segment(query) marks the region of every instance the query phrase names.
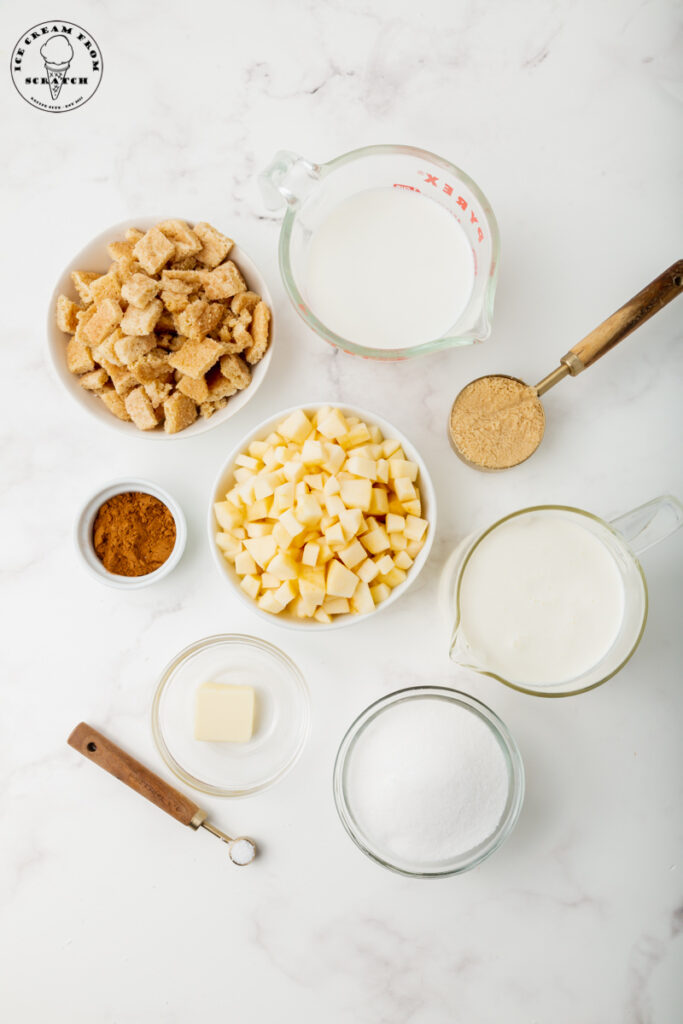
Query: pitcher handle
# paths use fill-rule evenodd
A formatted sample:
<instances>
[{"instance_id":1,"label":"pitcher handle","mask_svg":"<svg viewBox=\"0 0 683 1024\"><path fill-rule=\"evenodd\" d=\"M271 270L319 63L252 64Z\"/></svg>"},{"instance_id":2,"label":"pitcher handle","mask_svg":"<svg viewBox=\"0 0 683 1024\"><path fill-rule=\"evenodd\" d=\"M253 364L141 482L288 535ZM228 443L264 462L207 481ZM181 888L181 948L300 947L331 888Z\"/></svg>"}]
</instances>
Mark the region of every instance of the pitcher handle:
<instances>
[{"instance_id":1,"label":"pitcher handle","mask_svg":"<svg viewBox=\"0 0 683 1024\"><path fill-rule=\"evenodd\" d=\"M610 525L624 538L635 553L640 554L666 538L683 525L683 504L673 495L663 495L644 504L611 520Z\"/></svg>"},{"instance_id":2,"label":"pitcher handle","mask_svg":"<svg viewBox=\"0 0 683 1024\"><path fill-rule=\"evenodd\" d=\"M320 166L291 151L278 151L266 169L258 175L258 180L265 206L272 211L279 211L285 206L293 206L306 196L314 184L319 180L321 171Z\"/></svg>"}]
</instances>

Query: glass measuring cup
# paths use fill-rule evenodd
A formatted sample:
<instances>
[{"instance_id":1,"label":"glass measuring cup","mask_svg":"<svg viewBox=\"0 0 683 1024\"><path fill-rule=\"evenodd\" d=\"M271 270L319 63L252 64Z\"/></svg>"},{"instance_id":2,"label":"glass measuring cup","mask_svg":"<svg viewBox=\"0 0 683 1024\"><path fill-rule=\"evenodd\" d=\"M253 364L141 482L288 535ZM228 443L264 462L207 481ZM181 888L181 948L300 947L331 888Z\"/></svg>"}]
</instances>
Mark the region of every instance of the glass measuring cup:
<instances>
[{"instance_id":1,"label":"glass measuring cup","mask_svg":"<svg viewBox=\"0 0 683 1024\"><path fill-rule=\"evenodd\" d=\"M647 618L648 598L646 579L637 556L667 537L683 525L683 506L674 496L666 495L654 499L608 522L586 511L568 506L550 505L525 508L504 517L485 529L466 537L455 549L444 566L440 583L440 604L451 626L450 658L458 664L492 677L514 689L530 694L547 697L574 695L601 685L623 668L635 651L643 634ZM611 554L620 574L624 596L624 610L618 633L612 645L599 661L577 677L559 683L543 684L505 678L485 664L485 660L472 649L462 627L461 598L462 580L470 559L480 543L496 529L513 519L541 512L550 512L575 521L595 535Z\"/></svg>"},{"instance_id":2,"label":"glass measuring cup","mask_svg":"<svg viewBox=\"0 0 683 1024\"><path fill-rule=\"evenodd\" d=\"M324 164L316 164L290 151L279 151L259 179L265 203L272 210L285 210L279 245L279 263L284 286L298 314L323 339L346 352L380 360L397 360L483 340L490 334L499 256L499 237L497 224L489 202L471 178L449 161L421 149L397 145L378 145L352 151ZM306 284L307 263L313 234L339 203L360 192L377 187L403 188L427 196L448 210L458 221L472 249L474 269L474 285L467 305L458 318L441 337L408 347L391 349L365 347L335 333L316 314L308 302Z\"/></svg>"}]
</instances>

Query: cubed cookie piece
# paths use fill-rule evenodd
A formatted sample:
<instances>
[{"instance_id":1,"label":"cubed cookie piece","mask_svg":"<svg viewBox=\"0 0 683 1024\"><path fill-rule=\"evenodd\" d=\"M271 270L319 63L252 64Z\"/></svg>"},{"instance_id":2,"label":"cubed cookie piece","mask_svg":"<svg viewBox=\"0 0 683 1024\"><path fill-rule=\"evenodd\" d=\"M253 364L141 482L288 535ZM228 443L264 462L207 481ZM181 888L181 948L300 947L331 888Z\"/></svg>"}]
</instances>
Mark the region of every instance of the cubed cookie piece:
<instances>
[{"instance_id":1,"label":"cubed cookie piece","mask_svg":"<svg viewBox=\"0 0 683 1024\"><path fill-rule=\"evenodd\" d=\"M205 402L209 399L209 388L206 380L203 376L197 379L187 376L181 376L177 383L177 389L198 404Z\"/></svg>"},{"instance_id":2,"label":"cubed cookie piece","mask_svg":"<svg viewBox=\"0 0 683 1024\"><path fill-rule=\"evenodd\" d=\"M239 355L231 354L223 356L220 361L220 369L222 374L237 390L241 390L247 387L251 380L251 371L249 367Z\"/></svg>"},{"instance_id":3,"label":"cubed cookie piece","mask_svg":"<svg viewBox=\"0 0 683 1024\"><path fill-rule=\"evenodd\" d=\"M192 229L182 220L173 219L159 223L156 227L174 244L175 250L174 260L181 260L196 254L202 249L202 242Z\"/></svg>"},{"instance_id":4,"label":"cubed cookie piece","mask_svg":"<svg viewBox=\"0 0 683 1024\"><path fill-rule=\"evenodd\" d=\"M139 386L127 394L125 400L125 407L128 414L138 429L143 430L149 430L154 428L158 425L160 418L143 387Z\"/></svg>"},{"instance_id":5,"label":"cubed cookie piece","mask_svg":"<svg viewBox=\"0 0 683 1024\"><path fill-rule=\"evenodd\" d=\"M231 397L238 390L234 383L223 375L220 366L216 366L211 369L207 375L206 380L208 391L207 401L214 402L221 399Z\"/></svg>"},{"instance_id":6,"label":"cubed cookie piece","mask_svg":"<svg viewBox=\"0 0 683 1024\"><path fill-rule=\"evenodd\" d=\"M172 383L165 383L157 379L143 385L146 392L155 410L170 396L172 389Z\"/></svg>"},{"instance_id":7,"label":"cubed cookie piece","mask_svg":"<svg viewBox=\"0 0 683 1024\"><path fill-rule=\"evenodd\" d=\"M251 314L261 300L260 296L256 293L251 291L246 291L236 294L232 299L230 305L231 311L237 315L241 314L246 310Z\"/></svg>"},{"instance_id":8,"label":"cubed cookie piece","mask_svg":"<svg viewBox=\"0 0 683 1024\"><path fill-rule=\"evenodd\" d=\"M105 369L99 368L87 373L79 377L79 383L85 390L97 392L104 388L108 381L109 377Z\"/></svg>"},{"instance_id":9,"label":"cubed cookie piece","mask_svg":"<svg viewBox=\"0 0 683 1024\"><path fill-rule=\"evenodd\" d=\"M128 368L118 366L103 359L102 365L109 375L116 391L120 396L125 398L133 389L137 387L139 382L132 372Z\"/></svg>"},{"instance_id":10,"label":"cubed cookie piece","mask_svg":"<svg viewBox=\"0 0 683 1024\"><path fill-rule=\"evenodd\" d=\"M89 287L93 302L97 305L100 305L104 299L109 298L118 301L121 297L121 285L116 274L109 271L108 273L98 277L91 282Z\"/></svg>"},{"instance_id":11,"label":"cubed cookie piece","mask_svg":"<svg viewBox=\"0 0 683 1024\"><path fill-rule=\"evenodd\" d=\"M78 326L78 321L77 314L82 308L63 294L58 297L56 305L56 321L58 329L65 332L74 334Z\"/></svg>"},{"instance_id":12,"label":"cubed cookie piece","mask_svg":"<svg viewBox=\"0 0 683 1024\"><path fill-rule=\"evenodd\" d=\"M133 246L144 237L144 232L139 229L135 228L128 228L125 233L125 239L133 243Z\"/></svg>"},{"instance_id":13,"label":"cubed cookie piece","mask_svg":"<svg viewBox=\"0 0 683 1024\"><path fill-rule=\"evenodd\" d=\"M208 419L216 412L228 405L228 398L226 397L215 401L209 401L205 402L200 405L200 413L203 418Z\"/></svg>"},{"instance_id":14,"label":"cubed cookie piece","mask_svg":"<svg viewBox=\"0 0 683 1024\"><path fill-rule=\"evenodd\" d=\"M107 244L107 250L113 261L124 260L129 260L133 258L133 250L135 243L132 239L123 241L118 240Z\"/></svg>"},{"instance_id":15,"label":"cubed cookie piece","mask_svg":"<svg viewBox=\"0 0 683 1024\"><path fill-rule=\"evenodd\" d=\"M260 301L254 309L251 330L252 344L245 350L245 356L248 363L255 366L264 356L268 346L270 315L270 310L264 302Z\"/></svg>"},{"instance_id":16,"label":"cubed cookie piece","mask_svg":"<svg viewBox=\"0 0 683 1024\"><path fill-rule=\"evenodd\" d=\"M121 290L121 294L124 300L134 307L142 309L149 305L156 296L160 287L159 282L141 272L134 274L126 281Z\"/></svg>"},{"instance_id":17,"label":"cubed cookie piece","mask_svg":"<svg viewBox=\"0 0 683 1024\"><path fill-rule=\"evenodd\" d=\"M96 272L78 271L71 272L72 281L83 303L88 304L93 301L90 291L90 283L100 276Z\"/></svg>"},{"instance_id":18,"label":"cubed cookie piece","mask_svg":"<svg viewBox=\"0 0 683 1024\"><path fill-rule=\"evenodd\" d=\"M248 290L245 281L236 265L230 260L204 275L204 290L207 298L211 300L219 300L232 298L235 294Z\"/></svg>"},{"instance_id":19,"label":"cubed cookie piece","mask_svg":"<svg viewBox=\"0 0 683 1024\"><path fill-rule=\"evenodd\" d=\"M157 346L157 341L154 334L150 334L142 336L131 336L123 334L115 343L114 348L118 360L125 365L130 365L143 357Z\"/></svg>"},{"instance_id":20,"label":"cubed cookie piece","mask_svg":"<svg viewBox=\"0 0 683 1024\"><path fill-rule=\"evenodd\" d=\"M135 257L147 274L152 275L157 274L173 256L175 252L175 245L156 227L152 227L135 245L133 251Z\"/></svg>"},{"instance_id":21,"label":"cubed cookie piece","mask_svg":"<svg viewBox=\"0 0 683 1024\"><path fill-rule=\"evenodd\" d=\"M116 352L116 343L125 336L118 326L114 331L105 338L100 344L93 348L92 354L95 361L101 365L105 365L105 362L111 363L116 366L123 366L124 364L119 358Z\"/></svg>"},{"instance_id":22,"label":"cubed cookie piece","mask_svg":"<svg viewBox=\"0 0 683 1024\"><path fill-rule=\"evenodd\" d=\"M175 393L163 403L164 417L164 428L167 433L175 433L181 431L193 423L197 417L197 404L187 396L179 392Z\"/></svg>"},{"instance_id":23,"label":"cubed cookie piece","mask_svg":"<svg viewBox=\"0 0 683 1024\"><path fill-rule=\"evenodd\" d=\"M144 336L152 332L163 311L163 303L158 299L153 299L147 306L141 309L131 305L127 309L121 321L121 329L128 335Z\"/></svg>"},{"instance_id":24,"label":"cubed cookie piece","mask_svg":"<svg viewBox=\"0 0 683 1024\"><path fill-rule=\"evenodd\" d=\"M125 421L129 421L130 417L126 409L124 399L117 393L113 387L106 387L99 393L99 397L111 413L121 420Z\"/></svg>"},{"instance_id":25,"label":"cubed cookie piece","mask_svg":"<svg viewBox=\"0 0 683 1024\"><path fill-rule=\"evenodd\" d=\"M188 304L184 310L174 316L178 332L190 338L200 338L208 334L220 324L225 314L225 307L220 303L208 303L203 299L196 299Z\"/></svg>"},{"instance_id":26,"label":"cubed cookie piece","mask_svg":"<svg viewBox=\"0 0 683 1024\"><path fill-rule=\"evenodd\" d=\"M234 244L232 240L223 235L206 222L201 222L195 225L194 232L201 242L201 248L197 255L197 261L210 269L217 267L226 257Z\"/></svg>"},{"instance_id":27,"label":"cubed cookie piece","mask_svg":"<svg viewBox=\"0 0 683 1024\"><path fill-rule=\"evenodd\" d=\"M201 339L188 339L179 350L168 357L169 364L183 374L196 379L203 377L218 360L223 350L219 343L209 338Z\"/></svg>"},{"instance_id":28,"label":"cubed cookie piece","mask_svg":"<svg viewBox=\"0 0 683 1024\"><path fill-rule=\"evenodd\" d=\"M80 375L95 370L95 365L90 350L86 343L78 337L74 336L68 342L66 348L66 355L67 367L71 373Z\"/></svg>"},{"instance_id":29,"label":"cubed cookie piece","mask_svg":"<svg viewBox=\"0 0 683 1024\"><path fill-rule=\"evenodd\" d=\"M165 383L172 379L172 367L169 362L169 354L167 350L158 347L153 349L139 360L131 364L130 369L133 374L142 385L155 380L160 380Z\"/></svg>"},{"instance_id":30,"label":"cubed cookie piece","mask_svg":"<svg viewBox=\"0 0 683 1024\"><path fill-rule=\"evenodd\" d=\"M122 320L123 313L119 304L115 299L105 298L96 307L95 312L83 328L83 334L86 341L92 346L97 345L106 338Z\"/></svg>"}]
</instances>

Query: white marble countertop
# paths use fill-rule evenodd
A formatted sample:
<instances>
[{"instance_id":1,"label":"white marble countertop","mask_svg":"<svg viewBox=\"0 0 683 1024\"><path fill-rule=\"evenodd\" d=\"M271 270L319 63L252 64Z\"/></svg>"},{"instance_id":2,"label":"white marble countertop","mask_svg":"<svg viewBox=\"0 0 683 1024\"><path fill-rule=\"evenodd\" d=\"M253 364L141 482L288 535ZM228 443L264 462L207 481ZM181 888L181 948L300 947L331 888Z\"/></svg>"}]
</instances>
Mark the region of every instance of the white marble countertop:
<instances>
[{"instance_id":1,"label":"white marble countertop","mask_svg":"<svg viewBox=\"0 0 683 1024\"><path fill-rule=\"evenodd\" d=\"M673 3L624 0L503 3L387 0L308 2L97 4L74 0L63 13L92 32L103 50L104 76L99 91L83 109L55 117L25 105L3 71L4 338L3 461L4 584L0 820L0 982L4 1018L14 1024L181 1024L214 1018L294 1024L666 1024L683 1019L683 867L681 861L681 579L683 532L644 556L652 609L642 645L621 675L588 695L551 702L524 696L453 666L435 604L439 566L459 536L525 504L565 501L608 516L668 491L682 496L680 306L671 306L583 377L565 382L547 397L548 431L538 455L510 474L482 476L458 463L444 440L449 403L466 380L493 369L537 380L578 339L680 255L680 101ZM264 624L226 592L207 551L203 522L213 473L240 436L277 408L320 398L364 405L396 423L420 448L435 478L441 512L437 544L420 584L385 614L347 630L305 636ZM280 147L323 161L358 146L391 141L423 146L460 164L482 186L497 213L503 243L493 335L485 344L405 364L375 365L336 353L304 328L286 301L276 266L277 221L263 210L254 177ZM208 435L161 445L124 438L88 419L51 377L45 357L45 305L59 270L90 237L121 219L159 213L213 221L236 236L263 269L275 296L279 337L263 389L238 417ZM503 717L519 742L527 770L527 797L517 829L501 851L472 873L434 883L400 878L369 862L346 838L332 804L331 769L338 742L355 714L379 696L412 683L452 684L482 699ZM166 776L150 735L149 707L159 672L176 651L202 636L221 631L256 633L281 646L299 664L311 685L312 734L297 768L268 793L236 801L200 800L219 826L256 836L265 853L247 872L236 871L215 839L184 829L77 756L64 742L73 725L84 718ZM88 578L76 559L70 534L79 505L101 481L123 474L146 476L171 490L187 513L190 540L179 570L158 586L124 597ZM5 12L5 49L47 11L30 0Z\"/></svg>"}]
</instances>

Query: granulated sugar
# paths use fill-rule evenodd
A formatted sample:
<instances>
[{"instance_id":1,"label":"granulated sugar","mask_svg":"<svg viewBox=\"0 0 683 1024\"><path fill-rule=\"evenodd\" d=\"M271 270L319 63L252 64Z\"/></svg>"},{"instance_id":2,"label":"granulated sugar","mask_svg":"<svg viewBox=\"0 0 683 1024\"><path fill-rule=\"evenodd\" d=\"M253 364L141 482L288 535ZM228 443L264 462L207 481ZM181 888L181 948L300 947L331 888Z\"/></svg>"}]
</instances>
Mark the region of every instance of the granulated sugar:
<instances>
[{"instance_id":1,"label":"granulated sugar","mask_svg":"<svg viewBox=\"0 0 683 1024\"><path fill-rule=\"evenodd\" d=\"M544 411L535 389L519 381L502 376L491 375L471 382L458 396L451 413L450 426L451 437L457 449L466 460L487 469L503 469L519 464L535 451L543 437L545 422Z\"/></svg>"},{"instance_id":2,"label":"granulated sugar","mask_svg":"<svg viewBox=\"0 0 683 1024\"><path fill-rule=\"evenodd\" d=\"M473 850L493 834L503 815L508 798L509 778L505 756L494 734L478 714L450 700L426 697L395 704L382 711L360 734L347 764L346 785L348 805L361 831L382 857L427 867Z\"/></svg>"}]
</instances>

